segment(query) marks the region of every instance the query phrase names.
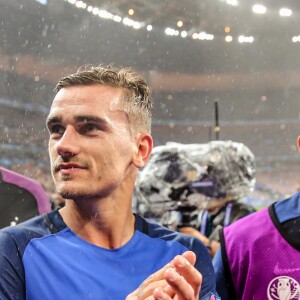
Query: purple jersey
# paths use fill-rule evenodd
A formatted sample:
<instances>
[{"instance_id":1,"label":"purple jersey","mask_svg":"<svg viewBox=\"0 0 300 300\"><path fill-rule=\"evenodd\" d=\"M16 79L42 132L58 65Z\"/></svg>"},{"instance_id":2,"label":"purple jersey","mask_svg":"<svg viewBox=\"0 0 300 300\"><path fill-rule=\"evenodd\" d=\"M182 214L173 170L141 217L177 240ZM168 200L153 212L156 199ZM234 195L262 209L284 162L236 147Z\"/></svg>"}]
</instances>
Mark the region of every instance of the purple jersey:
<instances>
[{"instance_id":1,"label":"purple jersey","mask_svg":"<svg viewBox=\"0 0 300 300\"><path fill-rule=\"evenodd\" d=\"M300 249L286 233L282 225L279 221L274 210L274 205L271 206L249 216L244 218L228 227L224 228L221 238L222 250L222 258L225 266L225 270L230 274L234 290L230 299L236 299L247 300L251 299L288 300L300 299ZM299 201L298 196L288 202Z\"/></svg>"}]
</instances>

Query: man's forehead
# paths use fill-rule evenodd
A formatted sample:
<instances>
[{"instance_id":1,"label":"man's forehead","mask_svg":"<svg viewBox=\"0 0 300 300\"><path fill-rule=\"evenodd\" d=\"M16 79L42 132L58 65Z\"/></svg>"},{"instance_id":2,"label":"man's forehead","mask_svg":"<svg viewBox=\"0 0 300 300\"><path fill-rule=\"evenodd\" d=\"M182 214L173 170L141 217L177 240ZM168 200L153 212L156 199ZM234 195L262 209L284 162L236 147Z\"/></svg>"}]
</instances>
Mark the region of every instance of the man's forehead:
<instances>
[{"instance_id":1,"label":"man's forehead","mask_svg":"<svg viewBox=\"0 0 300 300\"><path fill-rule=\"evenodd\" d=\"M114 87L109 85L101 84L92 84L88 85L77 85L64 87L58 91L55 98L64 98L66 97L74 99L96 99L101 98L106 99L106 98L110 99L113 97L122 97L126 93L125 92L124 88L120 87Z\"/></svg>"},{"instance_id":2,"label":"man's forehead","mask_svg":"<svg viewBox=\"0 0 300 300\"><path fill-rule=\"evenodd\" d=\"M95 109L95 108L104 110L106 108L112 111L117 110L124 110L124 106L125 102L124 98L125 94L124 89L121 88L102 85L92 85L90 86L75 86L63 88L58 92L53 101L51 108L51 110L62 109L69 106L73 106L75 110L76 109L84 110Z\"/></svg>"}]
</instances>

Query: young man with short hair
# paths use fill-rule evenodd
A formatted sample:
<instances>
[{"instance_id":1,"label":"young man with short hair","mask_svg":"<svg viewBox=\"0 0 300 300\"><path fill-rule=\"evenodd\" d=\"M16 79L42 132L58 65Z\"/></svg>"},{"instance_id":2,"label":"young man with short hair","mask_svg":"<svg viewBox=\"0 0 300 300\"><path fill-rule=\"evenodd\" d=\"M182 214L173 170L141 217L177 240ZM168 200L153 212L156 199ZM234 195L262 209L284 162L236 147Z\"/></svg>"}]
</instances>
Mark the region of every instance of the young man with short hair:
<instances>
[{"instance_id":1,"label":"young man with short hair","mask_svg":"<svg viewBox=\"0 0 300 300\"><path fill-rule=\"evenodd\" d=\"M42 217L36 218L15 227L8 227L0 232L0 299L36 300L41 299L121 299L133 300L138 299L215 299L215 276L207 251L201 242L194 238L177 233L160 226L149 223L141 217L132 213L132 197L137 171L147 163L153 146L150 130L152 106L149 88L143 78L130 68L117 69L110 66L88 66L60 80L56 88L56 93L47 120L47 125L49 132L49 150L52 175L58 192L66 201L65 206Z\"/></svg>"}]
</instances>

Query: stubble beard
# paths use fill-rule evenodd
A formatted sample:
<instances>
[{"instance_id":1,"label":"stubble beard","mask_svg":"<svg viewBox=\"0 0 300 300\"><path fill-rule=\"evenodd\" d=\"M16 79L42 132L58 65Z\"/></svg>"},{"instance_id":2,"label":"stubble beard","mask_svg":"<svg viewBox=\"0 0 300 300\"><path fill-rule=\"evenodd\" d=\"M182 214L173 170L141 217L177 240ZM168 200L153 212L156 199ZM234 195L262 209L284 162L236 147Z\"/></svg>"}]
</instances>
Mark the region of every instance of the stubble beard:
<instances>
[{"instance_id":1,"label":"stubble beard","mask_svg":"<svg viewBox=\"0 0 300 300\"><path fill-rule=\"evenodd\" d=\"M79 186L75 182L71 183L67 178L64 180L59 179L61 180L59 182L55 182L57 191L59 195L65 199L80 200L90 199L95 198L104 198L110 195L111 194L113 189L114 189L114 185L110 186L111 185L104 187L98 186L94 186L94 187L88 184L88 183L83 186ZM67 185L70 183L70 186Z\"/></svg>"}]
</instances>

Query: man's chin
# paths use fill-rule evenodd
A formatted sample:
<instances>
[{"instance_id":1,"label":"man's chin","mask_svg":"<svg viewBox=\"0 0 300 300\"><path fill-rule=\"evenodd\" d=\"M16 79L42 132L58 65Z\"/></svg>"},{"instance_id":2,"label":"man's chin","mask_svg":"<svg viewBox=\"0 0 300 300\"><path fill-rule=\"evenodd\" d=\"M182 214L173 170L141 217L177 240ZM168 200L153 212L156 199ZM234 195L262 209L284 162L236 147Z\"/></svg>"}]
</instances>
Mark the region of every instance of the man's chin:
<instances>
[{"instance_id":1,"label":"man's chin","mask_svg":"<svg viewBox=\"0 0 300 300\"><path fill-rule=\"evenodd\" d=\"M95 198L102 198L108 196L112 189L108 189L94 188L91 186L87 187L86 185L82 186L78 186L78 184L76 184L69 182L63 182L65 183L56 185L56 189L58 194L65 199L78 200L90 199Z\"/></svg>"},{"instance_id":2,"label":"man's chin","mask_svg":"<svg viewBox=\"0 0 300 300\"><path fill-rule=\"evenodd\" d=\"M91 196L87 194L82 192L70 191L66 191L64 190L59 192L60 196L64 198L65 199L78 200L88 198Z\"/></svg>"}]
</instances>

